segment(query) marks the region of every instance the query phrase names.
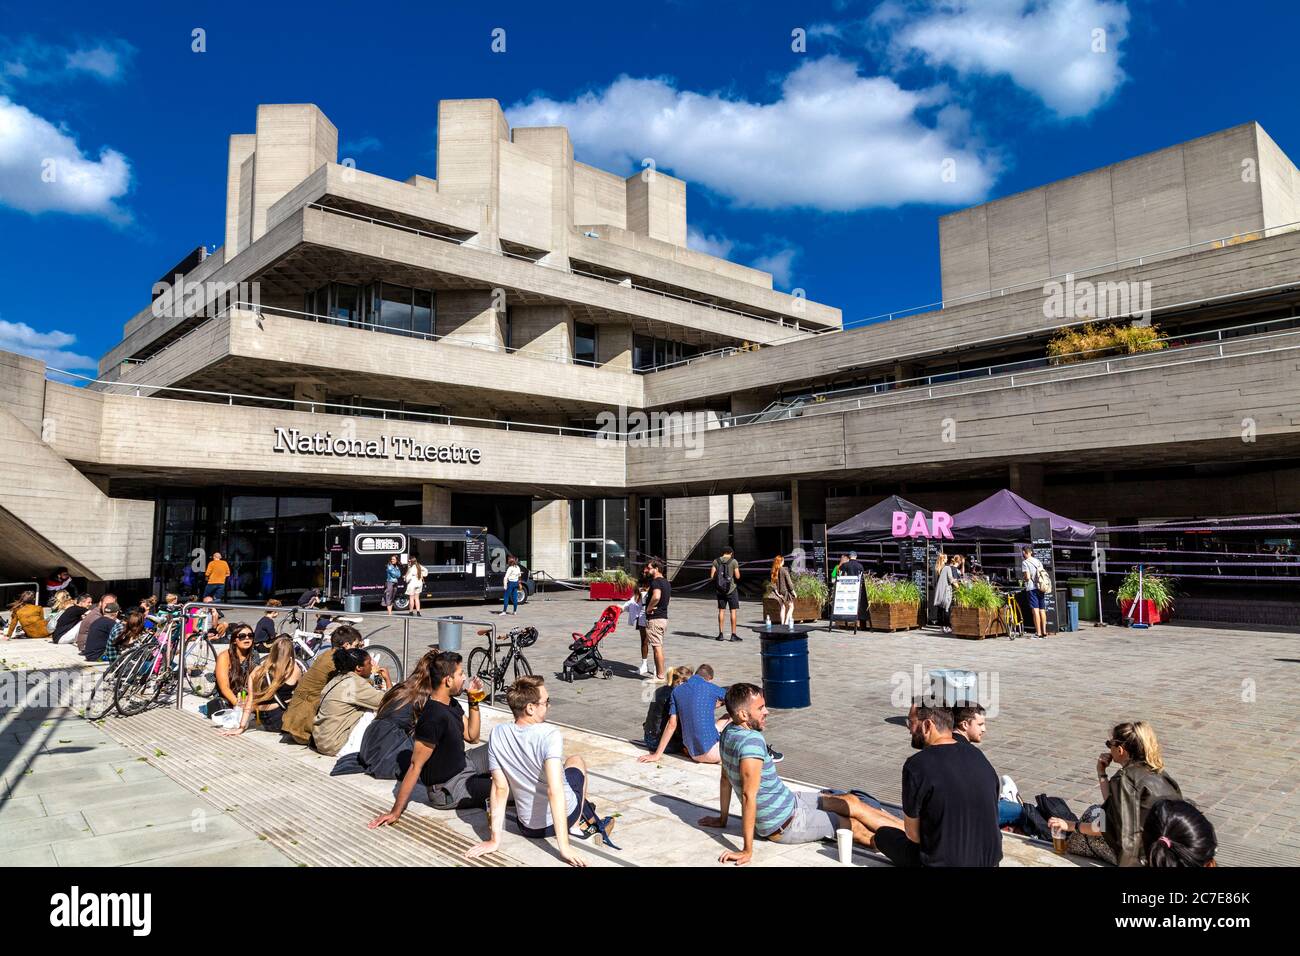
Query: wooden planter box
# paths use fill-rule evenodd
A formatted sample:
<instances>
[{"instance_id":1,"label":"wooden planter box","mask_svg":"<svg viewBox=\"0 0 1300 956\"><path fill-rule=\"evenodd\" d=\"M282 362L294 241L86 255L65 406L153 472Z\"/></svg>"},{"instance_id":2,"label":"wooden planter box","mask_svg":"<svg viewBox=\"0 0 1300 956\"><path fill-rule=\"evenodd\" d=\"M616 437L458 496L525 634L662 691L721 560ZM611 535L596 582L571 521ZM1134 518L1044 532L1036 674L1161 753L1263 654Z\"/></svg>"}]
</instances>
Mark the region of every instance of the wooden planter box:
<instances>
[{"instance_id":1,"label":"wooden planter box","mask_svg":"<svg viewBox=\"0 0 1300 956\"><path fill-rule=\"evenodd\" d=\"M919 606L911 604L874 604L869 607L870 623L872 630L893 631L908 629L915 629L918 625L918 616Z\"/></svg>"},{"instance_id":2,"label":"wooden planter box","mask_svg":"<svg viewBox=\"0 0 1300 956\"><path fill-rule=\"evenodd\" d=\"M592 582L589 586L589 599L601 601L627 601L634 595L634 587L619 588L616 584L608 582Z\"/></svg>"},{"instance_id":3,"label":"wooden planter box","mask_svg":"<svg viewBox=\"0 0 1300 956\"><path fill-rule=\"evenodd\" d=\"M997 610L961 608L954 605L950 611L952 633L958 636L976 639L1001 635L1003 631Z\"/></svg>"},{"instance_id":4,"label":"wooden planter box","mask_svg":"<svg viewBox=\"0 0 1300 956\"><path fill-rule=\"evenodd\" d=\"M795 623L815 622L821 618L821 605L816 599L796 597L793 618ZM781 619L781 606L773 597L763 597L763 609L765 618L775 623L779 623Z\"/></svg>"},{"instance_id":5,"label":"wooden planter box","mask_svg":"<svg viewBox=\"0 0 1300 956\"><path fill-rule=\"evenodd\" d=\"M1159 624L1162 620L1161 612L1151 600L1143 600L1143 607L1133 612L1132 622L1137 622L1139 614L1141 615L1141 622L1147 624ZM1123 623L1130 623L1127 615L1134 602L1128 598L1119 601Z\"/></svg>"}]
</instances>

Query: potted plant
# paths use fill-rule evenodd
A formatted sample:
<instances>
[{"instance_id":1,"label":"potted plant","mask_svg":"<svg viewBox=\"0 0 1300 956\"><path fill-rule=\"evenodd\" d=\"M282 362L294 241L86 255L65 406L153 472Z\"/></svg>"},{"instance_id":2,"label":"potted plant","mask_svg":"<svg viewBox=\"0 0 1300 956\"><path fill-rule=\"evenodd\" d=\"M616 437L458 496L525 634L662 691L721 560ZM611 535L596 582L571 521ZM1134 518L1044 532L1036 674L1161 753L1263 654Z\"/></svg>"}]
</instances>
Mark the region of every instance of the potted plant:
<instances>
[{"instance_id":1,"label":"potted plant","mask_svg":"<svg viewBox=\"0 0 1300 956\"><path fill-rule=\"evenodd\" d=\"M589 599L603 601L626 601L632 597L635 589L635 580L622 568L589 572L586 577L589 587Z\"/></svg>"},{"instance_id":2,"label":"potted plant","mask_svg":"<svg viewBox=\"0 0 1300 956\"><path fill-rule=\"evenodd\" d=\"M950 618L952 633L957 636L978 639L1002 634L1002 627L999 613L1002 603L1002 597L996 588L985 579L972 577L959 582L954 589Z\"/></svg>"},{"instance_id":3,"label":"potted plant","mask_svg":"<svg viewBox=\"0 0 1300 956\"><path fill-rule=\"evenodd\" d=\"M876 630L891 631L916 628L919 620L918 614L921 601L919 588L913 581L890 575L883 577L868 577L866 587L871 627Z\"/></svg>"},{"instance_id":4,"label":"potted plant","mask_svg":"<svg viewBox=\"0 0 1300 956\"><path fill-rule=\"evenodd\" d=\"M1168 613L1173 607L1175 595L1174 578L1164 574L1143 569L1140 582L1138 568L1132 568L1116 592L1123 620L1128 620L1129 611L1141 592L1143 600L1142 607L1133 612L1133 620L1148 624L1156 624L1168 619Z\"/></svg>"},{"instance_id":5,"label":"potted plant","mask_svg":"<svg viewBox=\"0 0 1300 956\"><path fill-rule=\"evenodd\" d=\"M796 623L807 622L819 620L829 595L828 585L815 574L806 572L793 575L795 598L793 618ZM769 579L764 588L763 606L765 618L773 622L779 623L781 619L781 608L775 598L771 596L772 585Z\"/></svg>"}]
</instances>

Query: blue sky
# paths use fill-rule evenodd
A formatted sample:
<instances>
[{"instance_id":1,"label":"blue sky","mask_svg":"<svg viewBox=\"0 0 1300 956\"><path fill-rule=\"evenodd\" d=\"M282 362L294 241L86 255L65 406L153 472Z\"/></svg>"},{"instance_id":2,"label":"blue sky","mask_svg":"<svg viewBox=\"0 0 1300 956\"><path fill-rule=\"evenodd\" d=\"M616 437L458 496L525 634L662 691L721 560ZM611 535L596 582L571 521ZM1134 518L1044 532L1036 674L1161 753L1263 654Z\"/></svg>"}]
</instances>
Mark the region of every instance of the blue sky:
<instances>
[{"instance_id":1,"label":"blue sky","mask_svg":"<svg viewBox=\"0 0 1300 956\"><path fill-rule=\"evenodd\" d=\"M340 156L385 177L435 176L436 104L440 98L494 97L519 125L560 122L571 127L579 159L627 175L649 156L660 169L686 178L693 246L774 271L778 286L842 308L846 322L936 300L940 293L936 218L944 213L1250 120L1258 120L1285 151L1300 160L1300 120L1290 75L1300 14L1293 3L1120 0L899 0L883 3L565 3L563 16L539 4L230 3L0 5L0 349L28 352L60 367L86 369L121 337L122 323L148 304L151 283L193 247L223 241L227 137L252 130L259 102L314 102L340 130ZM505 52L492 52L493 30L505 30ZM195 29L204 30L205 51L193 51Z\"/></svg>"}]
</instances>

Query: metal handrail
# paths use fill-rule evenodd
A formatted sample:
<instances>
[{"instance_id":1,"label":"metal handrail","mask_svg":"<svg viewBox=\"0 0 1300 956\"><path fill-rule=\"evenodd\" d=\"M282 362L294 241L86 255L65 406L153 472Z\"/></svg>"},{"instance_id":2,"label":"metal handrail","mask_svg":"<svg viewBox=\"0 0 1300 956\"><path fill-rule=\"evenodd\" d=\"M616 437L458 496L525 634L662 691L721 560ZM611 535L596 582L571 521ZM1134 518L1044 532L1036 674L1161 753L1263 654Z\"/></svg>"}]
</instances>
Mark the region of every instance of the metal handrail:
<instances>
[{"instance_id":1,"label":"metal handrail","mask_svg":"<svg viewBox=\"0 0 1300 956\"><path fill-rule=\"evenodd\" d=\"M1128 263L1142 265L1148 260L1183 252L1200 247L1209 247L1210 252L1218 248L1226 248L1230 240L1255 237L1246 241L1273 237L1282 231L1294 231L1300 227L1300 220L1274 226L1270 226L1143 254L1096 265L1080 267L1021 283L930 303L865 318L858 324L864 324L880 320L888 321L919 311L947 308L951 305L970 300L980 300L1040 286L1045 283L1116 268Z\"/></svg>"},{"instance_id":2,"label":"metal handrail","mask_svg":"<svg viewBox=\"0 0 1300 956\"><path fill-rule=\"evenodd\" d=\"M33 581L22 581L18 582L0 582L0 588L4 588L25 587L30 585L32 590L36 591L37 599L37 605L40 606L41 600L41 583Z\"/></svg>"},{"instance_id":3,"label":"metal handrail","mask_svg":"<svg viewBox=\"0 0 1300 956\"><path fill-rule=\"evenodd\" d=\"M469 427L505 426L495 430L523 430L574 437L591 437L617 441L622 439L623 433L592 429L495 419L485 419L447 414L379 408L367 406L221 392L139 382L125 383L119 380L105 380L47 366L47 375L51 373L126 391L104 391L116 395L131 395L132 389L136 398L154 398L155 394L141 395L141 390L147 390L209 396L226 399L226 405L233 406L238 398L241 402L304 405L313 413L318 409L340 409L336 414L351 415L367 411L380 413L376 417L386 421L389 415L429 419L428 424L463 424Z\"/></svg>"},{"instance_id":4,"label":"metal handrail","mask_svg":"<svg viewBox=\"0 0 1300 956\"><path fill-rule=\"evenodd\" d=\"M1014 388L1021 388L1061 381L1071 381L1136 371L1155 370L1205 362L1300 350L1300 343L1284 347L1225 353L1220 342L1188 347L1188 349L1217 347L1217 353L1207 356L1186 358L1180 361L1144 364L1133 367L1115 368L1110 367L1130 359L1149 358L1156 353L1148 352L1057 367L1062 372L1072 369L1080 370L1083 374L1065 374L1052 377L1035 377L1030 381L1015 382L1015 375L1007 376L1008 381L995 384L985 388L969 388L958 391L956 395L962 396L980 394ZM867 406L862 405L863 398L841 400L803 405L799 417L805 417L849 411L949 397L947 393L936 395L933 386L918 398L919 388L898 390L897 401L874 402ZM725 427L749 427L756 424L791 420L790 417L776 417L761 422L753 421L756 416L745 416L749 421L733 419ZM637 432L637 439L653 437L658 431ZM1299 330L1293 332L1274 333L1266 338L1300 334ZM1098 370L1097 366L1104 365L1104 369Z\"/></svg>"},{"instance_id":5,"label":"metal handrail","mask_svg":"<svg viewBox=\"0 0 1300 956\"><path fill-rule=\"evenodd\" d=\"M871 394L932 385L1008 373L1023 367L1030 370L1062 364L1061 359L1081 358L1085 361L1093 361L1106 357L1097 355L1098 348L1016 361L890 381L873 385L858 385L818 392L809 392L791 396L786 401L812 399L819 403L829 396L870 390ZM1174 342L1185 341L1186 345L1174 346L1170 351L1216 342L1224 342L1224 334L1244 329L1258 328L1283 323L1300 323L1298 315L1179 335L1157 337L1153 342ZM1165 350L1156 349L1116 357L1123 359ZM841 370L865 367L855 364L840 366ZM1283 332L1266 333L1267 336L1287 333ZM1255 338L1244 334L1241 338Z\"/></svg>"}]
</instances>

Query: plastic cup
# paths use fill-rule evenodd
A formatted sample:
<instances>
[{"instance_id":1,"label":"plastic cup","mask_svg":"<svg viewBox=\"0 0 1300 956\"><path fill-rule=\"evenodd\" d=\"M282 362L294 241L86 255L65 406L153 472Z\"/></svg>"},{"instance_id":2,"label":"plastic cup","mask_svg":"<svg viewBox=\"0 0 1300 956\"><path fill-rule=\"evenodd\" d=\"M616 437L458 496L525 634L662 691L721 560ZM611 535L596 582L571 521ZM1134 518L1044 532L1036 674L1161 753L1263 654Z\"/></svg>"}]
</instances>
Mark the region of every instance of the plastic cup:
<instances>
[{"instance_id":1,"label":"plastic cup","mask_svg":"<svg viewBox=\"0 0 1300 956\"><path fill-rule=\"evenodd\" d=\"M836 838L839 862L843 865L852 865L853 841L853 834L851 829L840 828L836 830Z\"/></svg>"},{"instance_id":2,"label":"plastic cup","mask_svg":"<svg viewBox=\"0 0 1300 956\"><path fill-rule=\"evenodd\" d=\"M1065 855L1067 850L1069 831L1059 827L1052 827L1051 832L1053 851L1059 855Z\"/></svg>"}]
</instances>

